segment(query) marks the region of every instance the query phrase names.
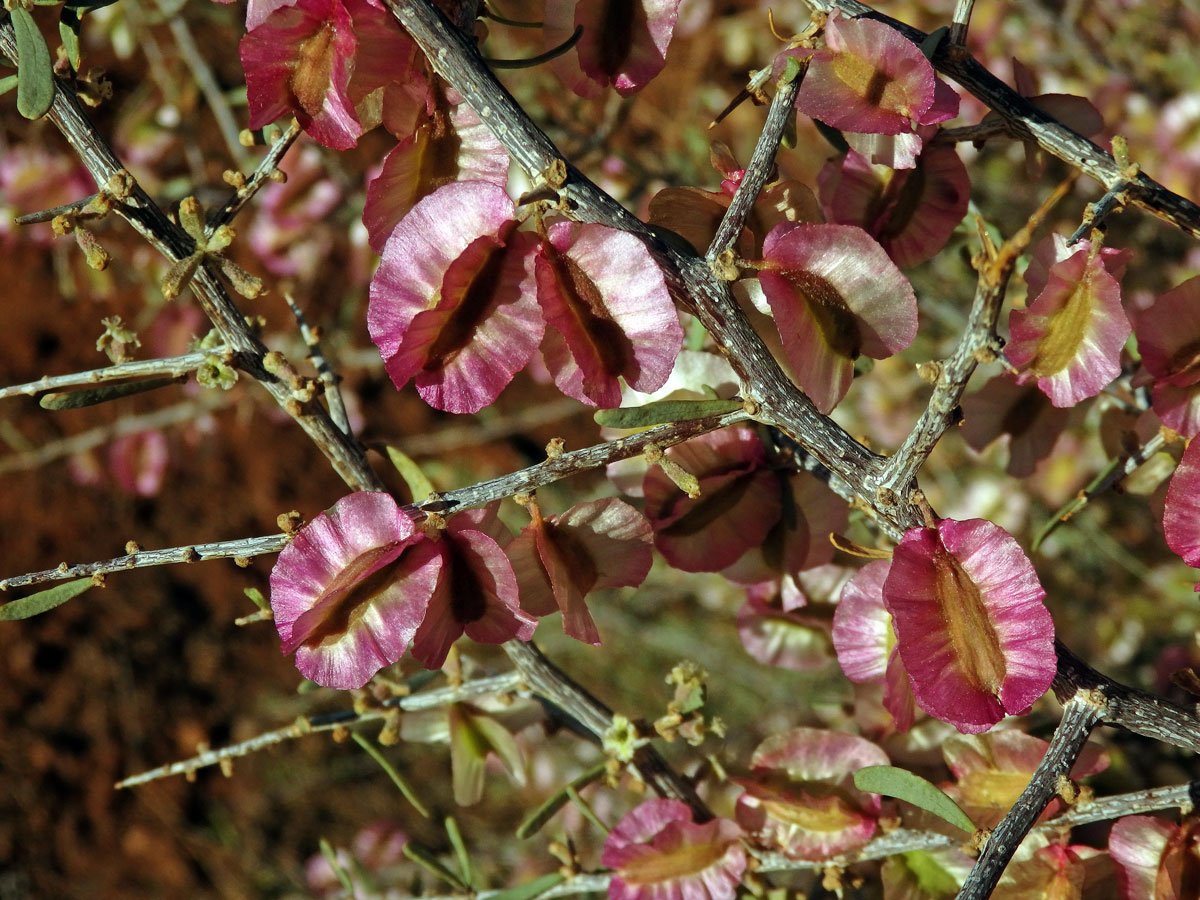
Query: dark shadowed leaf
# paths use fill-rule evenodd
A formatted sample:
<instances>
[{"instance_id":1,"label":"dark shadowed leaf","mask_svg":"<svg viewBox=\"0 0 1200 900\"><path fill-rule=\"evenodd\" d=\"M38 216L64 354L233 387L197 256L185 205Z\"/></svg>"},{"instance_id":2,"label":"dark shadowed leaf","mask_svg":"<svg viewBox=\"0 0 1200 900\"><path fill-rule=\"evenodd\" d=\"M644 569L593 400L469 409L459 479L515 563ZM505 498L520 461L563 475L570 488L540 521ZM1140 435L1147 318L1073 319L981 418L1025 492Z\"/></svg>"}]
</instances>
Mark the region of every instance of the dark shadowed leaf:
<instances>
[{"instance_id":1,"label":"dark shadowed leaf","mask_svg":"<svg viewBox=\"0 0 1200 900\"><path fill-rule=\"evenodd\" d=\"M600 426L622 428L641 428L659 424L705 418L725 414L742 408L742 401L733 400L679 401L665 400L652 402L642 406L603 410L594 413L594 419Z\"/></svg>"}]
</instances>

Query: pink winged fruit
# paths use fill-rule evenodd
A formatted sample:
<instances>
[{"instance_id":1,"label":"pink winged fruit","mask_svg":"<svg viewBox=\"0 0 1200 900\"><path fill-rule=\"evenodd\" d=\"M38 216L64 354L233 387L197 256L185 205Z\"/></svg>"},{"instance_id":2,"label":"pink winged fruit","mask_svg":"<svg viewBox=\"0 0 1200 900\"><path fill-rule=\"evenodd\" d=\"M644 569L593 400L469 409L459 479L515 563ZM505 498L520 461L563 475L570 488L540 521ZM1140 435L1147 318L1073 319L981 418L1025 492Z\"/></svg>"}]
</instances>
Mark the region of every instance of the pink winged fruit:
<instances>
[{"instance_id":1,"label":"pink winged fruit","mask_svg":"<svg viewBox=\"0 0 1200 900\"><path fill-rule=\"evenodd\" d=\"M927 712L954 725L965 734L988 730L1007 714L1023 714L1049 688L1056 671L1053 621L1043 602L1045 593L1029 560L1014 539L1000 527L983 520L957 521L943 518L936 526L910 529L896 548L882 592L897 637L897 648L909 676L917 703Z\"/></svg>"}]
</instances>

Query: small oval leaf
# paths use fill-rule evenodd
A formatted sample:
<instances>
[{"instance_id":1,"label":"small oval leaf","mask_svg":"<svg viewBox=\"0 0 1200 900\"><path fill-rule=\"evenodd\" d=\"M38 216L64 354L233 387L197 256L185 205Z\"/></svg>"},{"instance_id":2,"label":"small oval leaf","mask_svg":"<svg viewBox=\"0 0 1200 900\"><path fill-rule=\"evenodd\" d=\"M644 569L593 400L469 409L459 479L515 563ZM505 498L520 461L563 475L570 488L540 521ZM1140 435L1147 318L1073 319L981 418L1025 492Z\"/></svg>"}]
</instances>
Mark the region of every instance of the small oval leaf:
<instances>
[{"instance_id":1,"label":"small oval leaf","mask_svg":"<svg viewBox=\"0 0 1200 900\"><path fill-rule=\"evenodd\" d=\"M15 5L10 14L15 33L18 55L18 82L17 103L20 114L29 119L36 119L45 115L50 108L54 95L53 71L48 47L31 14L23 6Z\"/></svg>"},{"instance_id":2,"label":"small oval leaf","mask_svg":"<svg viewBox=\"0 0 1200 900\"><path fill-rule=\"evenodd\" d=\"M929 781L906 770L891 766L871 766L860 769L854 773L854 783L859 790L886 795L908 802L943 819L966 832L972 833L977 829L972 821L952 799Z\"/></svg>"},{"instance_id":3,"label":"small oval leaf","mask_svg":"<svg viewBox=\"0 0 1200 900\"><path fill-rule=\"evenodd\" d=\"M95 585L89 577L59 584L54 587L10 602L0 607L0 620L11 621L29 618L50 610L83 593Z\"/></svg>"},{"instance_id":4,"label":"small oval leaf","mask_svg":"<svg viewBox=\"0 0 1200 900\"><path fill-rule=\"evenodd\" d=\"M80 21L71 10L64 8L61 14L59 25L59 32L63 47L66 51L68 60L73 70L78 71L80 67L79 32Z\"/></svg>"},{"instance_id":5,"label":"small oval leaf","mask_svg":"<svg viewBox=\"0 0 1200 900\"><path fill-rule=\"evenodd\" d=\"M594 414L595 421L601 426L620 428L642 428L660 424L706 418L726 414L743 408L742 401L733 400L675 401L665 400L652 402L642 406L602 410Z\"/></svg>"}]
</instances>

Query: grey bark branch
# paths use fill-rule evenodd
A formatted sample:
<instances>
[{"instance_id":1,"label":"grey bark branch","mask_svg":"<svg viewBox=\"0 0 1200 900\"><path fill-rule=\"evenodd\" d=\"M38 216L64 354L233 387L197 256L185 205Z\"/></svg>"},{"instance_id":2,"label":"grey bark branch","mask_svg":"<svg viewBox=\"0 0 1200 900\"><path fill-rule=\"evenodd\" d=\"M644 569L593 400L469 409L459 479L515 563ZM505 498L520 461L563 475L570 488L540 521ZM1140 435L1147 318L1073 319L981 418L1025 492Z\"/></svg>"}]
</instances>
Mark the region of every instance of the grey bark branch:
<instances>
[{"instance_id":1,"label":"grey bark branch","mask_svg":"<svg viewBox=\"0 0 1200 900\"><path fill-rule=\"evenodd\" d=\"M614 723L612 711L557 668L533 644L513 640L502 646L534 694L544 698L571 714L598 742ZM675 773L654 747L647 744L636 749L631 769L661 796L680 800L690 805L695 821L706 821L713 818L713 814L696 792L692 785Z\"/></svg>"},{"instance_id":2,"label":"grey bark branch","mask_svg":"<svg viewBox=\"0 0 1200 900\"><path fill-rule=\"evenodd\" d=\"M179 356L121 363L106 367L56 376L44 376L36 381L23 384L0 388L0 399L18 396L32 396L48 391L72 387L83 387L111 381L146 378L161 376L179 376L188 374L201 366L212 356L223 359L227 348L220 346L210 350L193 352Z\"/></svg>"},{"instance_id":3,"label":"grey bark branch","mask_svg":"<svg viewBox=\"0 0 1200 900\"><path fill-rule=\"evenodd\" d=\"M1196 753L1200 753L1200 718L1195 707L1187 708L1147 692L1121 684L1090 667L1061 642L1056 642L1058 672L1052 686L1059 699L1065 701L1081 690L1104 697L1103 723L1124 728L1134 733Z\"/></svg>"},{"instance_id":4,"label":"grey bark branch","mask_svg":"<svg viewBox=\"0 0 1200 900\"><path fill-rule=\"evenodd\" d=\"M794 80L779 87L770 105L764 126L744 175L706 253L706 258L710 264L726 251L734 246L773 168L778 149L787 125L795 116L794 103L808 66L805 60L802 70Z\"/></svg>"},{"instance_id":5,"label":"grey bark branch","mask_svg":"<svg viewBox=\"0 0 1200 900\"><path fill-rule=\"evenodd\" d=\"M979 354L995 346L997 324L1015 259L1010 259L997 279L989 278L984 270L980 272L975 297L964 334L951 357L943 362L932 394L916 425L897 452L887 459L878 483L902 496L915 483L918 473L945 433L955 422L956 411L970 379L979 363Z\"/></svg>"},{"instance_id":6,"label":"grey bark branch","mask_svg":"<svg viewBox=\"0 0 1200 900\"><path fill-rule=\"evenodd\" d=\"M707 432L720 429L747 419L745 412L737 411L726 415L656 426L633 435L563 454L522 470L464 488L438 494L429 499L402 508L418 520L430 512L450 514L481 506L522 492L531 492L569 476L591 470L640 454L650 445L666 448ZM104 561L59 567L0 580L0 591L55 581L124 571L135 568L227 558L246 558L280 551L290 539L285 533L253 538L139 552Z\"/></svg>"},{"instance_id":7,"label":"grey bark branch","mask_svg":"<svg viewBox=\"0 0 1200 900\"><path fill-rule=\"evenodd\" d=\"M140 773L116 783L115 788L122 789L177 775L189 775L200 769L222 763L304 735L347 727L384 719L387 715L387 709L396 708L406 711L428 710L447 706L487 694L512 692L519 687L520 675L514 671L500 675L468 681L460 685L436 689L406 696L389 698L380 708L371 708L359 712L352 709L337 713L301 718L291 726L264 733L242 742L222 748L202 752L193 757Z\"/></svg>"},{"instance_id":8,"label":"grey bark branch","mask_svg":"<svg viewBox=\"0 0 1200 900\"><path fill-rule=\"evenodd\" d=\"M275 174L280 163L301 132L299 124L294 119L289 126L272 145L269 151L243 186L237 189L234 194L221 209L211 216L206 226L206 231L210 236L219 226L231 223L241 210Z\"/></svg>"},{"instance_id":9,"label":"grey bark branch","mask_svg":"<svg viewBox=\"0 0 1200 900\"><path fill-rule=\"evenodd\" d=\"M1083 689L1076 693L1065 703L1063 715L1044 757L1026 788L990 836L958 895L958 900L986 900L991 894L1012 857L1041 814L1058 793L1060 784L1065 779L1084 746L1092 729L1102 718L1104 707L1102 699Z\"/></svg>"},{"instance_id":10,"label":"grey bark branch","mask_svg":"<svg viewBox=\"0 0 1200 900\"><path fill-rule=\"evenodd\" d=\"M1017 233L997 248L982 234L983 247L974 260L978 273L976 293L964 332L956 349L950 358L940 365L933 393L913 430L896 453L887 459L878 484L904 497L915 484L918 473L947 430L955 423L958 406L970 379L982 358L996 355L1001 348L997 327L1008 285L1018 257L1026 250L1036 229L1049 211L1067 192L1074 181L1074 175L1057 187Z\"/></svg>"},{"instance_id":11,"label":"grey bark branch","mask_svg":"<svg viewBox=\"0 0 1200 900\"><path fill-rule=\"evenodd\" d=\"M203 543L171 548L130 553L110 560L69 566L65 563L57 568L0 580L0 591L6 591L12 588L39 584L53 581L109 574L140 568L230 558L248 558L281 550L290 539L285 533L267 536L210 543Z\"/></svg>"}]
</instances>

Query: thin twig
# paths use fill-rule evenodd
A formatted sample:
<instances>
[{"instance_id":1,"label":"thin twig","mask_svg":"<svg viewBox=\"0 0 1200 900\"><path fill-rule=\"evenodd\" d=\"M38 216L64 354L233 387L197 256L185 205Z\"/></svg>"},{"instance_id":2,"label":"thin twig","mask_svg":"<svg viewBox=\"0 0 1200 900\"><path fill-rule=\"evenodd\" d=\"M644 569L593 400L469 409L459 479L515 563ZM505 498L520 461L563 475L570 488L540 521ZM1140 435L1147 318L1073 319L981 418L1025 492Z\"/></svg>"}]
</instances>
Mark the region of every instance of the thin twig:
<instances>
[{"instance_id":1,"label":"thin twig","mask_svg":"<svg viewBox=\"0 0 1200 900\"><path fill-rule=\"evenodd\" d=\"M404 507L404 511L419 519L433 511L446 516L522 493L527 493L571 475L591 470L640 454L650 445L665 448L705 433L747 420L746 412L737 411L722 416L661 425L629 436L558 456L522 470L464 488L434 495L431 499ZM288 541L287 535L277 534L247 539L140 552L105 561L59 567L0 580L0 591L16 587L158 565L224 558L246 558L279 551Z\"/></svg>"},{"instance_id":2,"label":"thin twig","mask_svg":"<svg viewBox=\"0 0 1200 900\"><path fill-rule=\"evenodd\" d=\"M981 143L989 139L1000 137L1012 137L1007 123L998 117L985 119L976 125L972 125L939 129L930 143L937 145L961 143Z\"/></svg>"},{"instance_id":3,"label":"thin twig","mask_svg":"<svg viewBox=\"0 0 1200 900\"><path fill-rule=\"evenodd\" d=\"M96 193L54 208L30 213L16 217L12 220L18 225L25 225L48 222L60 215L65 215L79 211L98 198L102 194Z\"/></svg>"},{"instance_id":4,"label":"thin twig","mask_svg":"<svg viewBox=\"0 0 1200 900\"><path fill-rule=\"evenodd\" d=\"M965 47L969 24L975 0L957 0L948 36L951 43Z\"/></svg>"},{"instance_id":5,"label":"thin twig","mask_svg":"<svg viewBox=\"0 0 1200 900\"><path fill-rule=\"evenodd\" d=\"M796 116L794 104L808 66L808 59L801 63L801 70L791 82L779 86L770 106L763 129L744 174L706 254L707 261L711 264L734 246L774 166L777 152L788 122Z\"/></svg>"},{"instance_id":6,"label":"thin twig","mask_svg":"<svg viewBox=\"0 0 1200 900\"><path fill-rule=\"evenodd\" d=\"M1076 806L1042 824L1035 831L1044 829L1048 831L1063 827L1080 825L1173 808L1193 809L1200 801L1200 782L1193 781L1185 784L1154 788L1096 799Z\"/></svg>"},{"instance_id":7,"label":"thin twig","mask_svg":"<svg viewBox=\"0 0 1200 900\"><path fill-rule=\"evenodd\" d=\"M553 665L532 642L510 640L502 646L528 686L537 694L565 710L599 742L613 724L613 712ZM629 769L662 796L680 800L688 804L696 821L709 821L714 815L697 793L693 785L679 776L652 745L646 744L636 750Z\"/></svg>"},{"instance_id":8,"label":"thin twig","mask_svg":"<svg viewBox=\"0 0 1200 900\"><path fill-rule=\"evenodd\" d=\"M221 346L208 350L194 352L178 356L120 363L107 367L56 376L44 376L36 381L0 389L0 399L18 396L31 396L48 391L71 387L86 386L112 381L164 376L176 377L188 374L204 364L211 357L225 358L228 349Z\"/></svg>"},{"instance_id":9,"label":"thin twig","mask_svg":"<svg viewBox=\"0 0 1200 900\"><path fill-rule=\"evenodd\" d=\"M157 6L166 20L181 56L190 70L214 117L231 157L240 168L249 164L246 149L238 140L239 129L229 104L212 71L196 43L181 8L173 12L167 9L164 3L160 1Z\"/></svg>"},{"instance_id":10,"label":"thin twig","mask_svg":"<svg viewBox=\"0 0 1200 900\"><path fill-rule=\"evenodd\" d=\"M533 491L570 475L598 468L642 453L651 445L663 448L677 444L696 436L749 420L748 414L740 410L721 416L660 425L628 436L580 450L567 452L525 469L468 487L438 494L415 508L431 512L456 512L487 505L495 500Z\"/></svg>"},{"instance_id":11,"label":"thin twig","mask_svg":"<svg viewBox=\"0 0 1200 900\"><path fill-rule=\"evenodd\" d=\"M995 888L1008 863L1041 814L1058 793L1062 784L1086 743L1091 730L1102 719L1105 708L1104 696L1081 690L1065 703L1063 715L1044 757L1026 788L989 837L981 853L958 894L958 900L986 900Z\"/></svg>"},{"instance_id":12,"label":"thin twig","mask_svg":"<svg viewBox=\"0 0 1200 900\"><path fill-rule=\"evenodd\" d=\"M224 760L239 758L280 743L310 734L348 727L386 718L388 709L397 708L407 711L426 710L440 708L487 694L503 694L515 691L521 686L521 676L515 670L500 675L468 681L460 685L385 700L380 707L358 711L351 709L315 716L298 718L293 725L262 734L242 742L219 749L205 751L193 757L131 776L116 783L115 789L126 788L177 775L188 775L202 768L220 764Z\"/></svg>"},{"instance_id":13,"label":"thin twig","mask_svg":"<svg viewBox=\"0 0 1200 900\"><path fill-rule=\"evenodd\" d=\"M230 223L267 182L272 180L282 159L300 134L301 129L297 121L293 119L286 130L272 145L269 151L246 183L237 188L235 193L222 208L210 216L206 226L206 233L210 235L219 227Z\"/></svg>"},{"instance_id":14,"label":"thin twig","mask_svg":"<svg viewBox=\"0 0 1200 900\"><path fill-rule=\"evenodd\" d=\"M308 357L318 372L319 378L324 387L324 394L331 417L336 425L346 434L351 434L351 429L339 386L340 379L329 364L320 348L319 334L310 327L302 311L290 294L285 294L285 300L297 321L302 337L308 348Z\"/></svg>"},{"instance_id":15,"label":"thin twig","mask_svg":"<svg viewBox=\"0 0 1200 900\"><path fill-rule=\"evenodd\" d=\"M1126 456L1114 458L1088 485L1056 512L1036 534L1031 544L1031 549L1036 551L1045 539L1062 524L1081 511L1092 499L1112 488L1134 472L1159 451L1166 442L1166 435L1160 429L1148 440Z\"/></svg>"},{"instance_id":16,"label":"thin twig","mask_svg":"<svg viewBox=\"0 0 1200 900\"><path fill-rule=\"evenodd\" d=\"M238 560L280 551L291 539L286 533L211 543L195 544L164 549L135 552L108 560L68 566L65 562L56 568L0 580L0 592L12 588L39 584L54 581L101 575L147 567L233 558Z\"/></svg>"},{"instance_id":17,"label":"thin twig","mask_svg":"<svg viewBox=\"0 0 1200 900\"><path fill-rule=\"evenodd\" d=\"M1097 201L1088 205L1082 222L1067 240L1067 245L1072 246L1088 234L1094 229L1099 228L1107 217L1122 208L1128 199L1127 193L1132 185L1127 181L1121 181L1114 185Z\"/></svg>"},{"instance_id":18,"label":"thin twig","mask_svg":"<svg viewBox=\"0 0 1200 900\"><path fill-rule=\"evenodd\" d=\"M394 439L385 437L378 442L369 442L372 447L380 443L394 446L411 457L434 457L465 448L473 449L483 444L513 435L526 434L534 429L578 415L581 411L580 403L572 398L562 397L543 403L527 405L488 421L479 421L478 416L460 425L453 425L428 432L398 436ZM377 362L379 358L378 351L373 351Z\"/></svg>"}]
</instances>

